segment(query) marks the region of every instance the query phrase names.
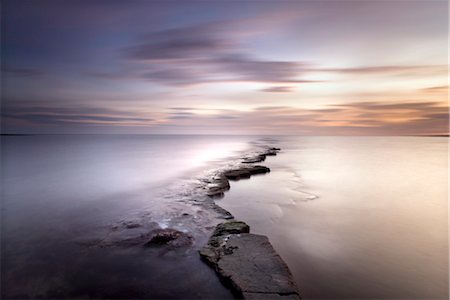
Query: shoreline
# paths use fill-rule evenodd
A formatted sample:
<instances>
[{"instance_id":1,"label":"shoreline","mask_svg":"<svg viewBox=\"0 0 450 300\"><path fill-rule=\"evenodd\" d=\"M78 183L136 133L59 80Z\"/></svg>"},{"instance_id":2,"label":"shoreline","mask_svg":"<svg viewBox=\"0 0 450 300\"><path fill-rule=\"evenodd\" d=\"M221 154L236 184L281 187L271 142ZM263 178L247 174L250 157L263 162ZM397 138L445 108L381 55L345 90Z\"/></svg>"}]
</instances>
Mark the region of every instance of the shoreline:
<instances>
[{"instance_id":1,"label":"shoreline","mask_svg":"<svg viewBox=\"0 0 450 300\"><path fill-rule=\"evenodd\" d=\"M222 215L228 221L218 224L215 228L207 243L199 252L202 260L215 270L220 279L232 292L237 297L247 299L300 299L299 290L287 265L274 249L267 236L250 233L250 227L243 221L235 220L232 214L215 203L215 199L224 197L224 193L230 189L230 181L237 181L241 179L247 179L254 175L270 173L270 168L253 164L263 162L269 156L275 156L281 149L267 146L267 149L250 157L244 157L238 167L220 171L213 176L207 183L207 194L211 200L213 209Z\"/></svg>"}]
</instances>

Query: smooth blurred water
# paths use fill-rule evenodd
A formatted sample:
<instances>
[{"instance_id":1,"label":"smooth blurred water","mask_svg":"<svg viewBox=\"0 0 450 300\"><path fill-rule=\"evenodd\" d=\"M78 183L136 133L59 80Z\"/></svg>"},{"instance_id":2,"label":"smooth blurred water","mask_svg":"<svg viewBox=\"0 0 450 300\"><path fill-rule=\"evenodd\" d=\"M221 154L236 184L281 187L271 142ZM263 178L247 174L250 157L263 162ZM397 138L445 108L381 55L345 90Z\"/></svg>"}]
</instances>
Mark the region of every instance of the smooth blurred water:
<instances>
[{"instance_id":1,"label":"smooth blurred water","mask_svg":"<svg viewBox=\"0 0 450 300\"><path fill-rule=\"evenodd\" d=\"M249 223L253 232L268 235L270 240L292 271L300 288L301 295L308 299L448 299L448 138L414 137L284 137L279 144L284 150L277 156L268 158L265 163L272 170L269 176L255 176L248 180L232 183L230 192L218 203L233 213L236 217Z\"/></svg>"},{"instance_id":2,"label":"smooth blurred water","mask_svg":"<svg viewBox=\"0 0 450 300\"><path fill-rule=\"evenodd\" d=\"M233 298L211 269L200 261L197 250L205 242L218 219L216 214L197 205L197 195L190 192L198 183L197 177L241 155L259 143L267 143L284 148L277 157L268 157L264 164L271 168L271 173L232 183L230 191L217 203L251 225L252 232L267 235L294 274L304 299L448 299L448 241L447 208L448 174L447 139L422 137L278 137L267 140L254 137L109 135L55 136L2 136L1 154L2 298ZM121 247L120 241L167 225L195 236L194 247L169 252L141 247ZM128 227L138 223L138 228Z\"/></svg>"},{"instance_id":3,"label":"smooth blurred water","mask_svg":"<svg viewBox=\"0 0 450 300\"><path fill-rule=\"evenodd\" d=\"M2 253L1 276L2 298L232 298L230 292L224 288L210 268L200 261L197 251L211 231L204 228L216 222L213 215L185 202L180 202L178 195L184 191L177 186L175 194L167 192L170 187L194 177L203 169L207 169L248 147L247 137L114 135L41 135L37 136L3 136L1 142ZM113 247L114 242L138 235L159 226L170 226L193 235L197 239L193 248L166 253L159 250L139 247ZM140 228L127 228L130 223L139 224Z\"/></svg>"}]
</instances>

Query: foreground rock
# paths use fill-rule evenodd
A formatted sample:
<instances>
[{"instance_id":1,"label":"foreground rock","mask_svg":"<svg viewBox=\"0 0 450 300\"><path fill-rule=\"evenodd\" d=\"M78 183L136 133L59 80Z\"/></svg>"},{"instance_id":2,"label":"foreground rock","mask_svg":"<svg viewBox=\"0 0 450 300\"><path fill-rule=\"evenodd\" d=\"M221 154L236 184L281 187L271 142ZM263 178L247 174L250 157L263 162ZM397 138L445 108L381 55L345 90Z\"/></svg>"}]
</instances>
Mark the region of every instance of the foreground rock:
<instances>
[{"instance_id":1,"label":"foreground rock","mask_svg":"<svg viewBox=\"0 0 450 300\"><path fill-rule=\"evenodd\" d=\"M249 233L249 226L243 222L237 221L233 221L225 223L219 224L216 228L207 245L200 250L200 254L203 259L214 268L223 281L231 287L236 295L247 299L300 299L298 291L291 274L287 266L281 258L275 251L266 236L258 235Z\"/></svg>"}]
</instances>

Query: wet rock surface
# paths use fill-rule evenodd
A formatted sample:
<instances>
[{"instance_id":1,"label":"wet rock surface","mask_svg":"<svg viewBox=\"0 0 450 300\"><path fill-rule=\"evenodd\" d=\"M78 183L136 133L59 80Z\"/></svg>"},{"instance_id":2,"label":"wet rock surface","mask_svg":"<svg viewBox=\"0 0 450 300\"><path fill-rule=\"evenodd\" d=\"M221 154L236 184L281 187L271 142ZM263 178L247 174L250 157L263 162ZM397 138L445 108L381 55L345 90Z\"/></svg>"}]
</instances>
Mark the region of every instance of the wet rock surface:
<instances>
[{"instance_id":1,"label":"wet rock surface","mask_svg":"<svg viewBox=\"0 0 450 300\"><path fill-rule=\"evenodd\" d=\"M168 246L178 247L189 246L192 244L193 240L192 236L177 230L169 228L165 229L160 229L154 230L151 234L152 236L149 241L143 245L149 247L155 246L170 245Z\"/></svg>"},{"instance_id":2,"label":"wet rock surface","mask_svg":"<svg viewBox=\"0 0 450 300\"><path fill-rule=\"evenodd\" d=\"M213 267L225 284L229 285L237 296L247 299L300 299L298 291L291 274L287 266L273 248L266 236L253 234L249 233L249 226L243 222L237 221L232 221L225 223L219 224L216 228L207 245L200 250L200 255L209 265Z\"/></svg>"}]
</instances>

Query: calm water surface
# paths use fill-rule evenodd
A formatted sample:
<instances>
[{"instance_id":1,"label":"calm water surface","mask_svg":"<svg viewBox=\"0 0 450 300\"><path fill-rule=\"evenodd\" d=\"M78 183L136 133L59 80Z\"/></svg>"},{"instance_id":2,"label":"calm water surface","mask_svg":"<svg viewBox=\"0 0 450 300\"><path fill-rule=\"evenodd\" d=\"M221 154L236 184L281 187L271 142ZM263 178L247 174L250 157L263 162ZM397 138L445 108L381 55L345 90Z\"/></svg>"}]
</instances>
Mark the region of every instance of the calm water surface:
<instances>
[{"instance_id":1,"label":"calm water surface","mask_svg":"<svg viewBox=\"0 0 450 300\"><path fill-rule=\"evenodd\" d=\"M52 136L14 136L2 137L1 159L2 183L2 226L1 286L2 298L232 298L230 292L224 288L210 268L200 261L197 250L208 238L210 230L204 228L219 222L214 215L200 209L186 201L180 202L188 192L189 180L204 169L211 168L216 163L248 147L247 137L175 136L56 135ZM156 228L170 227L187 232L196 238L193 248L165 252L160 250L140 247L122 247L121 241L138 236Z\"/></svg>"},{"instance_id":2,"label":"calm water surface","mask_svg":"<svg viewBox=\"0 0 450 300\"><path fill-rule=\"evenodd\" d=\"M254 232L268 235L275 247L288 264L305 298L326 299L448 299L448 245L447 200L448 187L447 138L385 137L292 137L280 139L280 145L285 150L277 156L265 162L272 170L269 176L253 177L249 180L234 183L220 205L229 210L238 218L247 221Z\"/></svg>"},{"instance_id":3,"label":"calm water surface","mask_svg":"<svg viewBox=\"0 0 450 300\"><path fill-rule=\"evenodd\" d=\"M197 250L207 239L214 225L221 221L215 213L196 205L199 198L191 192L198 182L195 178L254 147L255 137L169 136L32 136L2 137L2 211L2 263L1 290L4 298L232 298L231 294L219 281L212 270L200 261ZM294 274L304 299L447 299L448 293L447 183L447 138L351 137L277 137L261 141L282 146L283 150L277 157L269 157L264 164L273 169L270 174L232 183L231 190L217 203L251 225L253 232L267 235ZM139 247L123 247L121 242L160 227L171 227L192 234L196 240L192 248L169 251Z\"/></svg>"}]
</instances>

